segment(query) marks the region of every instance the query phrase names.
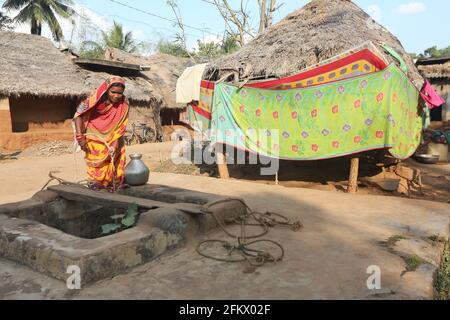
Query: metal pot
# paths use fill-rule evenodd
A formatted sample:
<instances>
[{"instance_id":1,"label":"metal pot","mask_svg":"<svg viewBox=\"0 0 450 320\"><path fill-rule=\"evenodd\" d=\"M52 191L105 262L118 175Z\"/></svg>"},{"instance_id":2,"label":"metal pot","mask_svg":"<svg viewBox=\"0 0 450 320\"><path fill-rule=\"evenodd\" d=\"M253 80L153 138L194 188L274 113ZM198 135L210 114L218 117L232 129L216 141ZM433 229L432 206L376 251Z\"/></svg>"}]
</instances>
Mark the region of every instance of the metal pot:
<instances>
[{"instance_id":1,"label":"metal pot","mask_svg":"<svg viewBox=\"0 0 450 320\"><path fill-rule=\"evenodd\" d=\"M438 163L440 158L439 155L418 154L417 154L414 157L415 160L421 163L426 164L434 164Z\"/></svg>"},{"instance_id":2,"label":"metal pot","mask_svg":"<svg viewBox=\"0 0 450 320\"><path fill-rule=\"evenodd\" d=\"M149 180L150 171L148 167L144 163L142 160L142 154L134 154L130 155L131 161L125 168L125 181L128 185L133 186L139 186L147 184Z\"/></svg>"}]
</instances>

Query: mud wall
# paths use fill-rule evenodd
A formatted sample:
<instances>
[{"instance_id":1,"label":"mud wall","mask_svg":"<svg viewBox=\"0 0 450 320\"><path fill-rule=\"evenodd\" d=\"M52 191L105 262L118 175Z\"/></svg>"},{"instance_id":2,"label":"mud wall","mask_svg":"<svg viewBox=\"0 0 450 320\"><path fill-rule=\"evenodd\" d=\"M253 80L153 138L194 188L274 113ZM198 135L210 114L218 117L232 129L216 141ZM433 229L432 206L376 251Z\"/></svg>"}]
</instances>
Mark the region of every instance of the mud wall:
<instances>
[{"instance_id":1,"label":"mud wall","mask_svg":"<svg viewBox=\"0 0 450 320\"><path fill-rule=\"evenodd\" d=\"M0 96L0 132L2 133L9 132L7 133L12 132L12 126L10 110L9 102L9 98Z\"/></svg>"},{"instance_id":2,"label":"mud wall","mask_svg":"<svg viewBox=\"0 0 450 320\"><path fill-rule=\"evenodd\" d=\"M130 102L130 106L129 121L128 130L131 130L131 126L133 123L137 125L145 124L154 130L159 135L162 137L162 132L163 132L161 124L160 111L160 104L151 103L153 104L148 103L144 103Z\"/></svg>"},{"instance_id":3,"label":"mud wall","mask_svg":"<svg viewBox=\"0 0 450 320\"><path fill-rule=\"evenodd\" d=\"M70 121L66 121L72 118L75 108L76 102L70 99L58 98L54 98L50 99L46 98L22 97L20 98L10 98L10 107L12 126L12 132L20 132L37 131L51 129L70 129Z\"/></svg>"},{"instance_id":4,"label":"mud wall","mask_svg":"<svg viewBox=\"0 0 450 320\"><path fill-rule=\"evenodd\" d=\"M16 99L0 98L0 150L23 150L28 147L44 142L58 140L72 140L73 136L71 124L72 120L78 101L67 99L40 99L26 98ZM131 130L131 123L138 125L145 123L155 131L159 137L163 137L163 130L161 125L160 112L160 104L142 103L130 102L130 108L129 125L128 129Z\"/></svg>"}]
</instances>

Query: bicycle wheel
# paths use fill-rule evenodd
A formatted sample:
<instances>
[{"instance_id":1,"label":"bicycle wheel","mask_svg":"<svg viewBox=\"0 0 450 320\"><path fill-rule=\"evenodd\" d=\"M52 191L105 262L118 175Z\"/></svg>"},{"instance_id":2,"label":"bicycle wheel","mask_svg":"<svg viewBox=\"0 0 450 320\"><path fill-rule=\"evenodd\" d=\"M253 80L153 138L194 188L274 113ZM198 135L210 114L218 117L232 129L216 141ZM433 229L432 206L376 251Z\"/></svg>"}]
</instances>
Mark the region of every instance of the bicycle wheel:
<instances>
[{"instance_id":1,"label":"bicycle wheel","mask_svg":"<svg viewBox=\"0 0 450 320\"><path fill-rule=\"evenodd\" d=\"M136 134L130 133L124 135L124 140L126 145L129 146L140 143L140 139L139 138Z\"/></svg>"}]
</instances>

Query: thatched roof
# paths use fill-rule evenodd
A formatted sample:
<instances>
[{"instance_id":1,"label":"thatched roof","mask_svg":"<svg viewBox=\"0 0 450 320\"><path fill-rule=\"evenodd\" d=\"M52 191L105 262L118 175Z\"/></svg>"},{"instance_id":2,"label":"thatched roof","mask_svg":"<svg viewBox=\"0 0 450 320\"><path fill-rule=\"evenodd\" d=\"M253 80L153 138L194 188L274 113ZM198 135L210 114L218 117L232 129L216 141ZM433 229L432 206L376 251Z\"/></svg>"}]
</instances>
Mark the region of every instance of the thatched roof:
<instances>
[{"instance_id":1,"label":"thatched roof","mask_svg":"<svg viewBox=\"0 0 450 320\"><path fill-rule=\"evenodd\" d=\"M422 59L417 62L418 68L421 74L423 74L427 78L431 79L436 78L450 78L450 57L444 57L437 59Z\"/></svg>"},{"instance_id":2,"label":"thatched roof","mask_svg":"<svg viewBox=\"0 0 450 320\"><path fill-rule=\"evenodd\" d=\"M86 90L76 68L66 56L57 49L49 39L39 36L10 32L0 32L0 95L9 96L33 95L34 96L46 97L50 96L57 97L78 97L82 92Z\"/></svg>"},{"instance_id":3,"label":"thatched roof","mask_svg":"<svg viewBox=\"0 0 450 320\"><path fill-rule=\"evenodd\" d=\"M209 77L219 69L219 74L214 77L220 77L230 71L239 71L241 79L263 76L264 77L282 77L294 74L305 68L354 48L368 41L375 43L385 42L399 52L408 65L410 72L409 76L419 87L424 82L411 58L404 50L399 40L387 30L374 22L367 13L349 0L313 0L302 8L292 13L278 23L270 27L234 54L219 59L209 65L205 78Z\"/></svg>"},{"instance_id":4,"label":"thatched roof","mask_svg":"<svg viewBox=\"0 0 450 320\"><path fill-rule=\"evenodd\" d=\"M176 104L176 83L178 78L186 68L191 66L195 63L192 60L184 58L180 58L164 54L156 54L149 57L144 57L135 55L116 49L111 48L106 51L105 58L110 60L141 65L142 66L150 66L150 71L142 71L142 72L150 82L158 93L163 97L162 108L171 108L186 107Z\"/></svg>"},{"instance_id":5,"label":"thatched roof","mask_svg":"<svg viewBox=\"0 0 450 320\"><path fill-rule=\"evenodd\" d=\"M0 95L18 97L24 95L29 95L41 97L70 97L81 99L86 97L104 81L115 73L97 72L86 70L74 64L72 57L56 48L49 39L34 35L10 32L0 32ZM127 82L126 94L130 101L143 102L156 101L161 104L162 99L155 88L141 76L129 77L124 77Z\"/></svg>"},{"instance_id":6,"label":"thatched roof","mask_svg":"<svg viewBox=\"0 0 450 320\"><path fill-rule=\"evenodd\" d=\"M142 103L155 102L161 105L162 101L162 98L155 89L148 81L141 77L134 77L132 78L123 76L126 82L126 89L125 94L130 101L131 102L137 102ZM97 72L86 70L82 70L81 73L83 78L83 82L85 87L85 94L87 95L97 88L99 87L99 85L111 77L111 73L101 72Z\"/></svg>"}]
</instances>

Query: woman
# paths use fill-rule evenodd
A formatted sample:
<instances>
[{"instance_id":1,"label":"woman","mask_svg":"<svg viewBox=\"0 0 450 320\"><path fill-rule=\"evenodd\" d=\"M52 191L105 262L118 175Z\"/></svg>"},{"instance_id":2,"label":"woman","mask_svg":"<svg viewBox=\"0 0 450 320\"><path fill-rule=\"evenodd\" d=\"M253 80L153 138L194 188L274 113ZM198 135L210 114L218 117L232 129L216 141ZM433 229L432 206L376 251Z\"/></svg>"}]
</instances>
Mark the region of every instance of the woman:
<instances>
[{"instance_id":1,"label":"woman","mask_svg":"<svg viewBox=\"0 0 450 320\"><path fill-rule=\"evenodd\" d=\"M119 188L124 186L124 170L126 162L125 144L123 138L128 122L129 105L128 101L124 95L125 85L124 79L117 77L113 77L102 84L91 97L82 102L78 108L74 118L76 134L76 139L82 150L86 153L85 160L88 168L87 170L89 185L90 189L106 189L114 192Z\"/></svg>"}]
</instances>

